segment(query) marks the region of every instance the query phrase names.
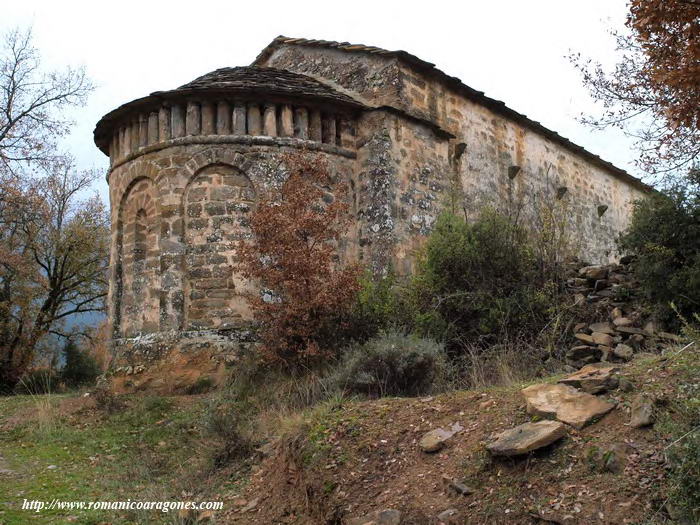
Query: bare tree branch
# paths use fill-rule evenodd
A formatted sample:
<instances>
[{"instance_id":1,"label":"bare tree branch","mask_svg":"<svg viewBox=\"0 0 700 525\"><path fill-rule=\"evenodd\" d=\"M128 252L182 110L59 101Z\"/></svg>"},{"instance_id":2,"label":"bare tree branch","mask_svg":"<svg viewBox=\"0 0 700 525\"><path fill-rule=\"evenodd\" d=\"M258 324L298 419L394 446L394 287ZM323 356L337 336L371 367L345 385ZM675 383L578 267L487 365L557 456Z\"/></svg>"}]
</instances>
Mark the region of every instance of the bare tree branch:
<instances>
[{"instance_id":1,"label":"bare tree branch","mask_svg":"<svg viewBox=\"0 0 700 525\"><path fill-rule=\"evenodd\" d=\"M0 171L16 173L26 170L30 164L54 161L59 155L56 149L57 139L65 135L73 123L64 112L68 109L84 105L88 94L92 91L93 87L83 68L68 67L61 71L42 72L39 51L33 47L31 30L14 29L4 36L4 43L0 51Z\"/></svg>"}]
</instances>

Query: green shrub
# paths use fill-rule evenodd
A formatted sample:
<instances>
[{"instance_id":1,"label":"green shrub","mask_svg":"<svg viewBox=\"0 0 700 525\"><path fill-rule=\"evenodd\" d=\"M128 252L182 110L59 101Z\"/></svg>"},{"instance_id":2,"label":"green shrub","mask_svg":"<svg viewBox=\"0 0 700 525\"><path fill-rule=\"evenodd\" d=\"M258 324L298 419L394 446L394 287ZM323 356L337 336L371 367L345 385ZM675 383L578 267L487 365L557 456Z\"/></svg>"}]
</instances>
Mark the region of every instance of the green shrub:
<instances>
[{"instance_id":1,"label":"green shrub","mask_svg":"<svg viewBox=\"0 0 700 525\"><path fill-rule=\"evenodd\" d=\"M376 336L382 331L401 324L406 321L402 318L400 293L397 287L397 279L391 270L387 275L375 277L368 270L360 280L360 288L356 302L347 319L347 329L350 335L345 340L349 342L362 343Z\"/></svg>"},{"instance_id":2,"label":"green shrub","mask_svg":"<svg viewBox=\"0 0 700 525\"><path fill-rule=\"evenodd\" d=\"M173 408L173 402L169 398L157 395L149 395L144 398L142 406L145 412L152 414L164 415Z\"/></svg>"},{"instance_id":3,"label":"green shrub","mask_svg":"<svg viewBox=\"0 0 700 525\"><path fill-rule=\"evenodd\" d=\"M545 282L536 260L527 232L508 218L490 209L485 209L473 224L452 213L441 214L429 239L409 292L410 314L412 329L421 335L444 341L451 354L468 344L477 342L488 344L508 338L520 337L524 334L536 334L547 322L556 308L556 301L559 284L553 281Z\"/></svg>"},{"instance_id":4,"label":"green shrub","mask_svg":"<svg viewBox=\"0 0 700 525\"><path fill-rule=\"evenodd\" d=\"M427 393L443 376L445 364L444 346L431 340L408 335L393 331L381 335L346 351L336 370L331 376L330 383L350 393L364 394L371 396L412 396Z\"/></svg>"},{"instance_id":5,"label":"green shrub","mask_svg":"<svg viewBox=\"0 0 700 525\"><path fill-rule=\"evenodd\" d=\"M670 490L669 499L679 514L693 523L700 523L700 429L696 428L669 449L668 455L670 467Z\"/></svg>"},{"instance_id":6,"label":"green shrub","mask_svg":"<svg viewBox=\"0 0 700 525\"><path fill-rule=\"evenodd\" d=\"M65 359L65 364L61 371L61 378L67 387L72 388L94 384L96 380L102 373L95 359L71 341L69 341L64 347L62 351Z\"/></svg>"},{"instance_id":7,"label":"green shrub","mask_svg":"<svg viewBox=\"0 0 700 525\"><path fill-rule=\"evenodd\" d=\"M660 320L672 324L678 324L671 305L673 301L681 314L690 318L700 307L700 196L697 191L676 188L652 195L635 203L630 226L620 239L620 249L636 256L632 271L640 282L642 292L647 299L656 305Z\"/></svg>"}]
</instances>

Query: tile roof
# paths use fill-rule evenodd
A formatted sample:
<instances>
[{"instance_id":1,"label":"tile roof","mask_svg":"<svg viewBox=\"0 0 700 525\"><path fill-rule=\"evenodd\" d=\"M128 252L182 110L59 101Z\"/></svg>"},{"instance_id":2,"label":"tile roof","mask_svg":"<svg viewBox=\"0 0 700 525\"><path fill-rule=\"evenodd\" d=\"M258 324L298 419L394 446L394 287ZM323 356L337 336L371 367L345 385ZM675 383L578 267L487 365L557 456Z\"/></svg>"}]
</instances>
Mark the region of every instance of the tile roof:
<instances>
[{"instance_id":1,"label":"tile roof","mask_svg":"<svg viewBox=\"0 0 700 525\"><path fill-rule=\"evenodd\" d=\"M350 105L359 106L359 102L312 77L282 69L254 66L246 67L231 67L221 68L201 76L186 84L172 91L152 93L155 95L169 93L184 93L207 90L219 90L232 93L239 92L257 92L277 95L300 96L307 96Z\"/></svg>"}]
</instances>

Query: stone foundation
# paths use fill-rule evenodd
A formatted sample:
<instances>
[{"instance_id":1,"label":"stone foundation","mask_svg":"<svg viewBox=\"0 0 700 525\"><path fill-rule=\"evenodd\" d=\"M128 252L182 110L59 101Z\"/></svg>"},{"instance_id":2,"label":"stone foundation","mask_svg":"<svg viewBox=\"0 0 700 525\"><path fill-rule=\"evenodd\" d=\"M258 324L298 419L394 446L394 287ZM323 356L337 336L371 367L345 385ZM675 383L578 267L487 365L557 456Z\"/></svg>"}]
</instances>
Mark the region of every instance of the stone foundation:
<instances>
[{"instance_id":1,"label":"stone foundation","mask_svg":"<svg viewBox=\"0 0 700 525\"><path fill-rule=\"evenodd\" d=\"M249 352L255 340L254 330L246 329L178 331L158 332L136 337L113 340L113 359L108 377L113 388L120 392L131 392L143 390L154 391L163 394L177 394L188 393L197 382L205 379L213 385L219 384L223 378L226 368L235 365L245 353Z\"/></svg>"}]
</instances>

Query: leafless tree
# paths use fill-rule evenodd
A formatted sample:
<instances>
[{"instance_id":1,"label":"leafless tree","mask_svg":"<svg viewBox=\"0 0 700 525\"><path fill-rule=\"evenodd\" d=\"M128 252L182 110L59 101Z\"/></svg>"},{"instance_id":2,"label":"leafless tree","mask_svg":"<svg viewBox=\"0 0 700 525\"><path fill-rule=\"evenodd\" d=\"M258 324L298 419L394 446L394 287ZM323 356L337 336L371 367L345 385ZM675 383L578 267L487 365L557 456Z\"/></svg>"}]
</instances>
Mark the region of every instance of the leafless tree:
<instances>
[{"instance_id":1,"label":"leafless tree","mask_svg":"<svg viewBox=\"0 0 700 525\"><path fill-rule=\"evenodd\" d=\"M41 66L40 53L32 44L32 30L14 29L5 35L0 52L0 173L18 173L30 167L53 161L60 155L57 149L57 140L68 132L73 123L66 113L67 109L84 104L93 87L83 68L67 67L60 71L44 71Z\"/></svg>"}]
</instances>

